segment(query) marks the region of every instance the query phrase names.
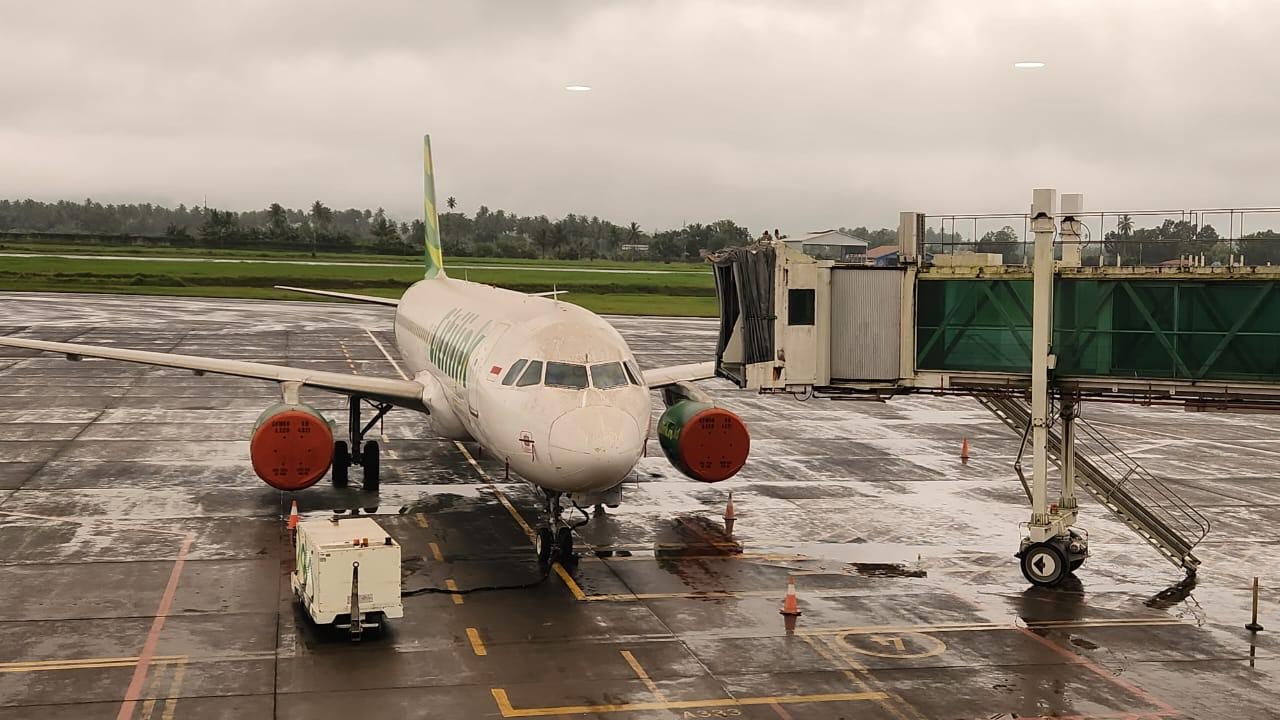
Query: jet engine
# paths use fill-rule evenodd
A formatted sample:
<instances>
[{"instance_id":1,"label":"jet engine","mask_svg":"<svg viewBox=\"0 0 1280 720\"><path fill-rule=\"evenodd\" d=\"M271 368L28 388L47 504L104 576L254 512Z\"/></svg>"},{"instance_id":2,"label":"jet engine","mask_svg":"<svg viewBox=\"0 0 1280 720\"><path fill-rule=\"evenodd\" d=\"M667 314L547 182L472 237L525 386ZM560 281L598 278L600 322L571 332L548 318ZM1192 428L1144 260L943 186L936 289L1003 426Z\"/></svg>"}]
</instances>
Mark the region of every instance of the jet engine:
<instances>
[{"instance_id":1,"label":"jet engine","mask_svg":"<svg viewBox=\"0 0 1280 720\"><path fill-rule=\"evenodd\" d=\"M250 441L250 455L253 468L259 477L274 488L286 491L295 491L310 487L326 474L333 460L334 442L331 424L313 408L302 404L280 404L269 408L261 414L255 424Z\"/></svg>"},{"instance_id":2,"label":"jet engine","mask_svg":"<svg viewBox=\"0 0 1280 720\"><path fill-rule=\"evenodd\" d=\"M719 482L735 475L744 465L749 453L750 439L746 426L736 414L708 403L690 399L682 399L669 406L660 417L657 427L661 447L668 460L685 475L702 482Z\"/></svg>"}]
</instances>

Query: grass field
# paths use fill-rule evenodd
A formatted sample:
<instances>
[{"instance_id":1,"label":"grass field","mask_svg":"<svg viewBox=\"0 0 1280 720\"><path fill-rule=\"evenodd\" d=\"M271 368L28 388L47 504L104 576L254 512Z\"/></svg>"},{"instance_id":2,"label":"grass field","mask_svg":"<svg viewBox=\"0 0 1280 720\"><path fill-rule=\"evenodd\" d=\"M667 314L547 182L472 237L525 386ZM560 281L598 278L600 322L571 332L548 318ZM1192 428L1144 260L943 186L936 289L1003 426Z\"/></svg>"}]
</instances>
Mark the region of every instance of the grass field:
<instances>
[{"instance_id":1,"label":"grass field","mask_svg":"<svg viewBox=\"0 0 1280 720\"><path fill-rule=\"evenodd\" d=\"M89 255L124 255L146 257L217 258L235 259L308 260L339 262L366 262L420 266L422 262L421 256L407 256L360 253L319 253L313 257L309 252L302 250L296 252L157 247L130 245L0 242L0 252ZM710 267L703 263L601 260L550 260L515 258L494 258L446 256L446 265L496 265L518 267L559 267L613 269L636 271L657 270L665 272L698 273L710 273Z\"/></svg>"},{"instance_id":2,"label":"grass field","mask_svg":"<svg viewBox=\"0 0 1280 720\"><path fill-rule=\"evenodd\" d=\"M273 285L290 285L395 297L423 275L421 262L381 267L275 264L262 262L212 263L155 260L99 259L73 259L54 257L0 257L0 290L127 293L134 294L299 299L299 294L273 289ZM601 313L691 316L715 316L714 280L710 271L668 274L648 273L610 273L597 270L632 267L623 262L605 266L552 260L541 266L533 261L494 260L499 269L468 269L459 265L491 262L468 258L445 262L452 276L525 292L544 292L555 288L569 292L561 298ZM572 267L572 271L547 271L547 266ZM662 263L644 264L667 269Z\"/></svg>"}]
</instances>

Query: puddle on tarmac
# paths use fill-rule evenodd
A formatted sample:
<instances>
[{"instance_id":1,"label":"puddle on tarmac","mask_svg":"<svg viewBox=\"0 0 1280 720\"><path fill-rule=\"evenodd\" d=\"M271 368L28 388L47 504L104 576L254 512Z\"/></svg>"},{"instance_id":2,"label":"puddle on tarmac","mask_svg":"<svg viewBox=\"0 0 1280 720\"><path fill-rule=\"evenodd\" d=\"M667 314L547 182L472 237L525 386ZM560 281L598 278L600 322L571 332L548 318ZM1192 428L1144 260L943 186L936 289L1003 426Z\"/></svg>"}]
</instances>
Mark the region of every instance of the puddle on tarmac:
<instances>
[{"instance_id":1,"label":"puddle on tarmac","mask_svg":"<svg viewBox=\"0 0 1280 720\"><path fill-rule=\"evenodd\" d=\"M860 575L871 577L903 577L920 578L927 577L927 572L917 567L913 568L901 563L858 563L848 563L852 569Z\"/></svg>"}]
</instances>

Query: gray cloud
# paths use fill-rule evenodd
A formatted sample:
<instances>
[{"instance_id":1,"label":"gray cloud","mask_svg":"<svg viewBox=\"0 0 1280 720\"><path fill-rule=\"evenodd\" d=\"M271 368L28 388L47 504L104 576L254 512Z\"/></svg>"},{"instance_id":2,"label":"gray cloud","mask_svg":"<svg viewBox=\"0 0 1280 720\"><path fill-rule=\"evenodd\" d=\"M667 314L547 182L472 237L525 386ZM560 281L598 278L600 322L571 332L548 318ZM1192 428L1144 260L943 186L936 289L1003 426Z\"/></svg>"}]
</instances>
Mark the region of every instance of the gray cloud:
<instances>
[{"instance_id":1,"label":"gray cloud","mask_svg":"<svg viewBox=\"0 0 1280 720\"><path fill-rule=\"evenodd\" d=\"M433 134L440 191L470 209L482 203L526 213L584 212L653 228L722 217L794 231L844 224L893 224L900 209L956 212L1022 209L1037 184L1084 192L1092 209L1279 204L1280 59L1269 47L1280 25L1280 10L1265 2L747 2L742 0L649 2L275 2L8 3L0 32L0 196L198 202L243 209L278 201L298 207L318 197L335 206L383 206L404 219L420 213L419 137ZM1019 59L1043 59L1042 71L1013 70ZM564 93L567 82L591 83L592 93Z\"/></svg>"}]
</instances>

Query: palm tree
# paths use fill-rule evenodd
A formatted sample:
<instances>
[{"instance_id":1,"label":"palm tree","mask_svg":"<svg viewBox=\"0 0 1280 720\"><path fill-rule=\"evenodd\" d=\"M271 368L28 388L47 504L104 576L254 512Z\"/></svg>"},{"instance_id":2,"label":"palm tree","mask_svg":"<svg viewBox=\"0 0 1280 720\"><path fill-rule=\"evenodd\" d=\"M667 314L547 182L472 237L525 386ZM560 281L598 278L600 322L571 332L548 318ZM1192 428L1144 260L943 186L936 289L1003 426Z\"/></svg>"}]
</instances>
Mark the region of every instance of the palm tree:
<instances>
[{"instance_id":1,"label":"palm tree","mask_svg":"<svg viewBox=\"0 0 1280 720\"><path fill-rule=\"evenodd\" d=\"M1128 214L1122 214L1117 223L1117 230L1120 236L1122 245L1127 245L1131 237L1134 226L1133 218ZM1139 244L1137 262L1142 264L1142 248ZM1117 255L1121 250L1121 248L1117 248Z\"/></svg>"},{"instance_id":2,"label":"palm tree","mask_svg":"<svg viewBox=\"0 0 1280 720\"><path fill-rule=\"evenodd\" d=\"M1134 224L1133 220L1129 214L1124 214L1119 219L1117 225L1117 229L1123 237L1128 238L1132 232Z\"/></svg>"},{"instance_id":3,"label":"palm tree","mask_svg":"<svg viewBox=\"0 0 1280 720\"><path fill-rule=\"evenodd\" d=\"M634 243L640 234L640 227L637 222L632 221L628 227L628 239L630 243Z\"/></svg>"},{"instance_id":4,"label":"palm tree","mask_svg":"<svg viewBox=\"0 0 1280 720\"><path fill-rule=\"evenodd\" d=\"M324 205L321 201L315 200L310 209L310 216L312 220L312 236L313 244L311 254L313 258L316 253L316 249L317 237L319 229L327 225L331 216L331 210Z\"/></svg>"},{"instance_id":5,"label":"palm tree","mask_svg":"<svg viewBox=\"0 0 1280 720\"><path fill-rule=\"evenodd\" d=\"M446 205L449 210L453 210L456 206L457 202L455 197L449 196L446 201Z\"/></svg>"}]
</instances>

